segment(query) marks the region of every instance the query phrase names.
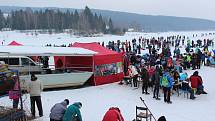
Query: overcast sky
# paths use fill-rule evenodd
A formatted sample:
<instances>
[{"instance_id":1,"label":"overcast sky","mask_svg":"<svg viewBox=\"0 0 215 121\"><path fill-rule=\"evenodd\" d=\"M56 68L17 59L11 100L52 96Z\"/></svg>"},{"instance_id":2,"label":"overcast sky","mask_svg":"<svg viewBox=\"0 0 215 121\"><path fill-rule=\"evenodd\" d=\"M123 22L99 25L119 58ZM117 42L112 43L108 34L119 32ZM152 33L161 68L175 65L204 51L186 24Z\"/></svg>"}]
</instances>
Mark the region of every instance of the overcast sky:
<instances>
[{"instance_id":1,"label":"overcast sky","mask_svg":"<svg viewBox=\"0 0 215 121\"><path fill-rule=\"evenodd\" d=\"M14 6L35 7L48 7L75 8L79 8L83 9L86 5L90 8L119 11L129 12L142 14L153 15L164 15L173 16L190 17L208 19L215 20L215 14L212 12L215 12L215 0L0 0L0 6Z\"/></svg>"}]
</instances>

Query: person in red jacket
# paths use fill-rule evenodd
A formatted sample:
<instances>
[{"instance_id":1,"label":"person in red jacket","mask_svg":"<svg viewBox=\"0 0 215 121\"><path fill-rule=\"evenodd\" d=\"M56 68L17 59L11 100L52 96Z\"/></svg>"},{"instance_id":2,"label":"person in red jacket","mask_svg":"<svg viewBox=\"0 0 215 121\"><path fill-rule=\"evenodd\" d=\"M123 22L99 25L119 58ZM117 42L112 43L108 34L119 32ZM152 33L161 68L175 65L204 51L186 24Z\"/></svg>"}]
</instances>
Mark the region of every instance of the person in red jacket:
<instances>
[{"instance_id":1,"label":"person in red jacket","mask_svg":"<svg viewBox=\"0 0 215 121\"><path fill-rule=\"evenodd\" d=\"M124 121L124 119L119 109L120 108L114 107L113 107L109 108L109 109L105 114L102 121Z\"/></svg>"},{"instance_id":2,"label":"person in red jacket","mask_svg":"<svg viewBox=\"0 0 215 121\"><path fill-rule=\"evenodd\" d=\"M196 94L207 94L204 90L203 82L201 76L198 75L198 71L195 71L191 77L190 76L191 86L192 88L196 88L197 90Z\"/></svg>"}]
</instances>

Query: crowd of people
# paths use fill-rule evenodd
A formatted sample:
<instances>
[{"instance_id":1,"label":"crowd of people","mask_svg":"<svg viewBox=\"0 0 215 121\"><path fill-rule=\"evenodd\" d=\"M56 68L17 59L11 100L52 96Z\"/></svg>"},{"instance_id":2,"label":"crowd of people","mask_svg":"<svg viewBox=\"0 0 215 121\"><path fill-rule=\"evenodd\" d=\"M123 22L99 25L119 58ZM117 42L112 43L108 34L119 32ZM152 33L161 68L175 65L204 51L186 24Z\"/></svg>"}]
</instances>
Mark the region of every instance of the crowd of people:
<instances>
[{"instance_id":1,"label":"crowd of people","mask_svg":"<svg viewBox=\"0 0 215 121\"><path fill-rule=\"evenodd\" d=\"M121 51L125 53L124 60L124 72L125 76L130 77L129 81L126 77L125 81L126 84L133 83L134 87L137 87L138 82L141 81L142 83L142 93L149 95L148 89L149 87L153 88L153 98L160 100L159 94L159 90L162 89L164 96L164 101L171 104L172 102L170 98L174 90L179 94L179 90L185 90L190 93L190 99L196 99L195 94L207 94L204 89L203 82L201 77L196 69L200 69L202 65L209 65L210 62L207 60L210 58L214 58L215 53L214 50L210 51L209 47L213 48L214 44L213 40L207 39L194 41L189 39L184 39L187 37L177 35L179 36L170 36L166 38L162 37L155 39L156 38L149 39L145 39L140 37L137 45L136 39L132 39L132 48L130 42L120 43L125 45L126 49L120 48L119 50L119 41L114 44L108 44L108 48L119 52ZM196 70L189 78L187 73L183 70L188 70L189 69ZM141 54L141 50L139 49L148 50L148 53ZM182 45L185 49L185 53L182 53ZM118 46L112 46L116 44ZM185 40L187 41L185 45Z\"/></svg>"}]
</instances>

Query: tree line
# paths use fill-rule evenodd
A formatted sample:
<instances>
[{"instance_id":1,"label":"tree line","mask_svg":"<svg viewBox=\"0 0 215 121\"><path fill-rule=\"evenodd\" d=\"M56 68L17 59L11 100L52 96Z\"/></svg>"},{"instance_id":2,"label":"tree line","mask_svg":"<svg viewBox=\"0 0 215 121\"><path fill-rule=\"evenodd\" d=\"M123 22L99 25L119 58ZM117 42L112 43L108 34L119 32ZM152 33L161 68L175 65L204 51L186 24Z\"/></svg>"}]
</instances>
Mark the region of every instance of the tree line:
<instances>
[{"instance_id":1,"label":"tree line","mask_svg":"<svg viewBox=\"0 0 215 121\"><path fill-rule=\"evenodd\" d=\"M10 28L13 30L25 30L44 29L62 31L66 29L70 29L74 30L78 32L88 33L108 33L113 34L121 31L121 29L119 28L114 28L111 18L108 19L103 17L101 14L97 16L97 13L92 13L90 9L86 6L84 10L80 12L76 11L72 12L68 10L65 12L63 12L59 10L50 10L48 9L44 10L34 11L30 8L25 8L27 9L23 10L12 11L6 18L0 9L0 30L3 28Z\"/></svg>"}]
</instances>

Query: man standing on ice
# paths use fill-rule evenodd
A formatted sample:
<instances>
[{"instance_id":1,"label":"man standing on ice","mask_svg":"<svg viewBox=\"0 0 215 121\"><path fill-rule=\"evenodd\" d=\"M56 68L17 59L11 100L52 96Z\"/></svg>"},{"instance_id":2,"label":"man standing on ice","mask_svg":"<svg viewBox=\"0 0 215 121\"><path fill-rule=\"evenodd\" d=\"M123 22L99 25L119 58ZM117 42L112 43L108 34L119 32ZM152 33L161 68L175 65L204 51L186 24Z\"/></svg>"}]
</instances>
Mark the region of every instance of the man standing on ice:
<instances>
[{"instance_id":1,"label":"man standing on ice","mask_svg":"<svg viewBox=\"0 0 215 121\"><path fill-rule=\"evenodd\" d=\"M36 102L39 112L39 116L42 117L43 115L43 111L41 97L41 93L43 89L43 85L41 81L37 79L37 77L33 74L31 74L31 82L29 83L28 92L30 92L30 96L31 108L32 117L35 118L35 102Z\"/></svg>"}]
</instances>

